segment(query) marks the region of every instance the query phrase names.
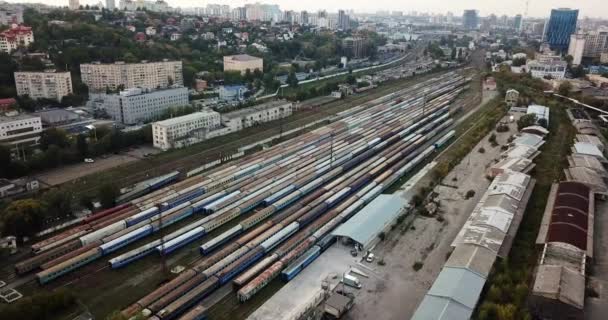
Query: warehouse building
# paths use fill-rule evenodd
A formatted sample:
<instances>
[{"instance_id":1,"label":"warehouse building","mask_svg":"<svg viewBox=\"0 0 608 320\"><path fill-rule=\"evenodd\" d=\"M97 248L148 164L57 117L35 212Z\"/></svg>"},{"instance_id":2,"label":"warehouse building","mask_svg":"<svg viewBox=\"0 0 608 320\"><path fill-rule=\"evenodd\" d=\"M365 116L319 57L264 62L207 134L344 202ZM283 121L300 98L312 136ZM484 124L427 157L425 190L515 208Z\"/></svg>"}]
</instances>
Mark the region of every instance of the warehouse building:
<instances>
[{"instance_id":1,"label":"warehouse building","mask_svg":"<svg viewBox=\"0 0 608 320\"><path fill-rule=\"evenodd\" d=\"M542 253L536 273L530 301L530 310L534 316L547 319L583 319L585 291L585 277L587 258L593 258L594 202L594 195L591 189L584 184L576 182L560 182L552 185L538 235L535 243L542 247Z\"/></svg>"},{"instance_id":2,"label":"warehouse building","mask_svg":"<svg viewBox=\"0 0 608 320\"><path fill-rule=\"evenodd\" d=\"M252 107L239 110L222 115L222 121L224 125L230 128L231 132L236 132L248 127L290 116L293 111L293 103L285 100L278 100Z\"/></svg>"},{"instance_id":3,"label":"warehouse building","mask_svg":"<svg viewBox=\"0 0 608 320\"><path fill-rule=\"evenodd\" d=\"M95 99L94 106L107 112L110 117L114 120L128 125L147 122L155 119L162 115L171 107L177 107L189 105L188 88L175 86L170 88L156 90L152 91L140 88L133 88L122 91L118 94L98 95Z\"/></svg>"},{"instance_id":4,"label":"warehouse building","mask_svg":"<svg viewBox=\"0 0 608 320\"><path fill-rule=\"evenodd\" d=\"M204 110L187 115L156 122L152 124L153 140L154 147L166 150L176 147L176 142L181 139L192 137L200 133L204 134L208 131L215 129L221 126L221 117L219 113L211 110Z\"/></svg>"},{"instance_id":5,"label":"warehouse building","mask_svg":"<svg viewBox=\"0 0 608 320\"><path fill-rule=\"evenodd\" d=\"M357 247L363 250L368 250L374 246L380 239L379 235L383 232L387 232L398 216L404 213L407 206L403 198L397 195L389 195L381 194L352 217L342 224L331 233L343 242L352 242Z\"/></svg>"},{"instance_id":6,"label":"warehouse building","mask_svg":"<svg viewBox=\"0 0 608 320\"><path fill-rule=\"evenodd\" d=\"M412 320L432 320L436 319L462 320L469 319L472 315L494 263L498 257L505 257L511 249L513 239L519 227L526 206L536 181L524 173L508 171L497 176L490 185L452 244L454 249L439 275L413 315Z\"/></svg>"},{"instance_id":7,"label":"warehouse building","mask_svg":"<svg viewBox=\"0 0 608 320\"><path fill-rule=\"evenodd\" d=\"M70 72L57 72L54 70L48 70L44 72L15 72L15 83L18 96L28 95L31 99L39 99L44 98L57 100L59 103L63 97L73 93L71 76Z\"/></svg>"},{"instance_id":8,"label":"warehouse building","mask_svg":"<svg viewBox=\"0 0 608 320\"><path fill-rule=\"evenodd\" d=\"M108 89L113 90L120 88L133 88L137 87L147 89L165 88L174 85L183 85L182 61L173 61L166 60L158 62L151 62L143 61L140 63L130 63L118 62L110 64L94 63L80 65L82 80L88 87L91 92L104 92Z\"/></svg>"},{"instance_id":9,"label":"warehouse building","mask_svg":"<svg viewBox=\"0 0 608 320\"><path fill-rule=\"evenodd\" d=\"M229 71L238 71L242 74L245 74L247 69L248 69L252 72L257 69L263 72L263 59L245 54L239 54L241 55L224 56L223 60L224 64L224 72Z\"/></svg>"}]
</instances>

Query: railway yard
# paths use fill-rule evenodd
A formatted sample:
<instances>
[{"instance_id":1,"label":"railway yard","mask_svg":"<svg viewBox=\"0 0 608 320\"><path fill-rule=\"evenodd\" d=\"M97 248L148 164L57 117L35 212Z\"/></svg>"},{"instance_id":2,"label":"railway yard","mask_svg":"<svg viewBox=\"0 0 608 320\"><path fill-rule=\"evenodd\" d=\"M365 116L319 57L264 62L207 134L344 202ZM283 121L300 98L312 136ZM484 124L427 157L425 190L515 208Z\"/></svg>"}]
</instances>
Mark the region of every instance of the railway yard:
<instances>
[{"instance_id":1,"label":"railway yard","mask_svg":"<svg viewBox=\"0 0 608 320\"><path fill-rule=\"evenodd\" d=\"M336 246L332 232L389 189L417 172L454 138L456 115L469 114L481 98L475 84L461 72L451 71L426 76L415 83L377 95L372 100L339 110L328 124L202 173L174 181L173 174L154 181L155 190L123 201L119 206L86 217L78 225L32 245L34 254L15 265L16 274L3 267L3 279L26 296L39 289L52 290L65 287L78 293L79 302L100 320L117 310L126 319L139 314L151 319L199 319L206 313L213 319L245 319L289 281L299 281L297 275L314 260ZM69 319L74 314L57 316Z\"/></svg>"}]
</instances>

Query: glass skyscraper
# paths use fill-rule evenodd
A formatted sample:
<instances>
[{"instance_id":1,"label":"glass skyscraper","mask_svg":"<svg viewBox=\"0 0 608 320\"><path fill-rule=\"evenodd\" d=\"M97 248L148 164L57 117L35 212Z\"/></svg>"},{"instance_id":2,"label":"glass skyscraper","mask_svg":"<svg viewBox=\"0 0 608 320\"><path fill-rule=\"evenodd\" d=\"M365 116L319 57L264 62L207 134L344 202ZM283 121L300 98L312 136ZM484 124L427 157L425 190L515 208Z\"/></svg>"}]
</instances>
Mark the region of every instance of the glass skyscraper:
<instances>
[{"instance_id":1,"label":"glass skyscraper","mask_svg":"<svg viewBox=\"0 0 608 320\"><path fill-rule=\"evenodd\" d=\"M464 10L463 17L463 27L468 30L473 30L477 29L479 23L478 18L478 12L475 10Z\"/></svg>"},{"instance_id":2,"label":"glass skyscraper","mask_svg":"<svg viewBox=\"0 0 608 320\"><path fill-rule=\"evenodd\" d=\"M578 10L564 9L560 8L551 10L551 15L547 25L544 39L549 45L551 49L561 52L564 52L568 50L570 35L576 32L577 19L578 15Z\"/></svg>"}]
</instances>

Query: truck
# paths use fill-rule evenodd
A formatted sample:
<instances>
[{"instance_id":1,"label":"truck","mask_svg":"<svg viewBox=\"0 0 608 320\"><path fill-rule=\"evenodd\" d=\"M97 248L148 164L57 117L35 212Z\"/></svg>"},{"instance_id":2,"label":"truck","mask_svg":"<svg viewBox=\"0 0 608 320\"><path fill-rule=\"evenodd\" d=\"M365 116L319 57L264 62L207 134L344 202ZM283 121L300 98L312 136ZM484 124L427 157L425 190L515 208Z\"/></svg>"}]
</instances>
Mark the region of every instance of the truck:
<instances>
[{"instance_id":1,"label":"truck","mask_svg":"<svg viewBox=\"0 0 608 320\"><path fill-rule=\"evenodd\" d=\"M355 277L348 274L344 274L342 279L341 282L346 285L350 286L354 288L360 289L362 286L358 278Z\"/></svg>"}]
</instances>

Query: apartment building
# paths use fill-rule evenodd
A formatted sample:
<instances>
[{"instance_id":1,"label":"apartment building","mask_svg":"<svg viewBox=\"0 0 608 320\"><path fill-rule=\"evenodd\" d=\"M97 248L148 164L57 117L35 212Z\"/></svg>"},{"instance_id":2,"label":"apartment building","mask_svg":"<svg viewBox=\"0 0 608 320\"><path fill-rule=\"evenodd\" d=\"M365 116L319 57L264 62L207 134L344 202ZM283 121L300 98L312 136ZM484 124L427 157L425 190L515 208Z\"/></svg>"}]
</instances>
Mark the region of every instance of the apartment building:
<instances>
[{"instance_id":1,"label":"apartment building","mask_svg":"<svg viewBox=\"0 0 608 320\"><path fill-rule=\"evenodd\" d=\"M40 116L34 116L23 114L17 114L12 116L0 116L0 144L6 144L16 149L17 148L38 144L42 130L42 124Z\"/></svg>"},{"instance_id":2,"label":"apartment building","mask_svg":"<svg viewBox=\"0 0 608 320\"><path fill-rule=\"evenodd\" d=\"M63 97L73 93L71 76L70 72L57 72L54 70L49 70L42 72L15 72L15 83L18 96L27 95L33 99L38 99L45 98L60 101Z\"/></svg>"},{"instance_id":3,"label":"apartment building","mask_svg":"<svg viewBox=\"0 0 608 320\"><path fill-rule=\"evenodd\" d=\"M263 59L245 54L239 54L241 55L224 56L223 60L224 64L224 72L229 71L238 71L242 74L245 74L248 68L252 73L256 68L263 72Z\"/></svg>"},{"instance_id":4,"label":"apartment building","mask_svg":"<svg viewBox=\"0 0 608 320\"><path fill-rule=\"evenodd\" d=\"M551 61L543 62L536 60L528 61L526 67L533 77L538 78L549 78L559 80L564 78L567 67L567 63L564 61Z\"/></svg>"},{"instance_id":5,"label":"apartment building","mask_svg":"<svg viewBox=\"0 0 608 320\"><path fill-rule=\"evenodd\" d=\"M150 89L165 88L174 84L183 86L182 61L166 61L152 62L130 63L118 62L111 64L94 63L88 64L81 64L80 68L81 70L82 81L88 86L91 92L104 92L108 89L115 90L120 87L125 88L133 88L137 87L145 89Z\"/></svg>"},{"instance_id":6,"label":"apartment building","mask_svg":"<svg viewBox=\"0 0 608 320\"><path fill-rule=\"evenodd\" d=\"M129 125L133 124L144 123L156 119L170 108L184 106L189 104L188 93L188 89L179 85L164 89L153 90L138 88L133 88L122 91L118 94L101 94L94 97L94 106L104 110L116 121Z\"/></svg>"},{"instance_id":7,"label":"apartment building","mask_svg":"<svg viewBox=\"0 0 608 320\"><path fill-rule=\"evenodd\" d=\"M178 140L197 135L197 133L201 133L204 135L207 131L215 129L221 126L221 117L219 113L211 110L204 110L202 111L183 116L152 123L153 141L154 147L164 150L167 150L175 147Z\"/></svg>"},{"instance_id":8,"label":"apartment building","mask_svg":"<svg viewBox=\"0 0 608 320\"><path fill-rule=\"evenodd\" d=\"M4 25L21 24L23 23L23 7L19 5L12 5L4 2L0 8L0 25Z\"/></svg>"},{"instance_id":9,"label":"apartment building","mask_svg":"<svg viewBox=\"0 0 608 320\"><path fill-rule=\"evenodd\" d=\"M26 47L30 45L34 40L34 35L31 27L22 26L22 25L13 24L10 28L0 33L0 52L10 53L20 47Z\"/></svg>"}]
</instances>

